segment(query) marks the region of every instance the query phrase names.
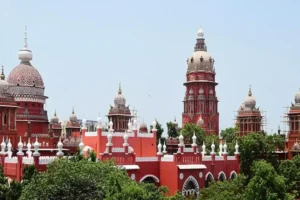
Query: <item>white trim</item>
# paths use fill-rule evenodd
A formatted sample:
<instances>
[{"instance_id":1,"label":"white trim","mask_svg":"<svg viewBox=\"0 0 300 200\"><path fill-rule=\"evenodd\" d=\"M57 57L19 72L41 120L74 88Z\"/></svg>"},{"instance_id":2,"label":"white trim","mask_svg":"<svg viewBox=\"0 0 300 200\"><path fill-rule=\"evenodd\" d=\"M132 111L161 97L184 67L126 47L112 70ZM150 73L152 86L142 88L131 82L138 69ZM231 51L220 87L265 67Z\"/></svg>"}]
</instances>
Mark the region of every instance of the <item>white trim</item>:
<instances>
[{"instance_id":1,"label":"white trim","mask_svg":"<svg viewBox=\"0 0 300 200\"><path fill-rule=\"evenodd\" d=\"M182 188L182 195L185 196L186 191L187 193L196 192L197 196L198 196L200 192L200 188L198 183L196 179L192 176L190 175L185 181ZM197 191L190 191L185 189L185 188L190 181L195 185L195 190Z\"/></svg>"},{"instance_id":2,"label":"white trim","mask_svg":"<svg viewBox=\"0 0 300 200\"><path fill-rule=\"evenodd\" d=\"M178 168L182 170L191 169L206 169L206 166L202 164L190 164L186 165L177 165Z\"/></svg>"},{"instance_id":3,"label":"white trim","mask_svg":"<svg viewBox=\"0 0 300 200\"><path fill-rule=\"evenodd\" d=\"M89 137L93 136L97 136L97 132L85 132L85 136Z\"/></svg>"},{"instance_id":4,"label":"white trim","mask_svg":"<svg viewBox=\"0 0 300 200\"><path fill-rule=\"evenodd\" d=\"M141 168L137 165L121 165L118 167L123 168L126 170L136 170Z\"/></svg>"},{"instance_id":5,"label":"white trim","mask_svg":"<svg viewBox=\"0 0 300 200\"><path fill-rule=\"evenodd\" d=\"M233 170L230 174L229 179L231 179L231 177L234 173L235 175L235 179L237 177L237 173L234 171Z\"/></svg>"},{"instance_id":6,"label":"white trim","mask_svg":"<svg viewBox=\"0 0 300 200\"><path fill-rule=\"evenodd\" d=\"M155 182L159 183L160 182L158 178L158 177L155 176L150 174L149 174L145 175L145 176L141 178L139 182L143 182L146 178L150 177L154 179L155 181Z\"/></svg>"},{"instance_id":7,"label":"white trim","mask_svg":"<svg viewBox=\"0 0 300 200\"><path fill-rule=\"evenodd\" d=\"M219 181L221 174L224 174L225 180L227 180L226 174L222 171L220 173L219 171L218 178Z\"/></svg>"},{"instance_id":8,"label":"white trim","mask_svg":"<svg viewBox=\"0 0 300 200\"><path fill-rule=\"evenodd\" d=\"M212 173L210 172L208 172L205 177L205 180L207 180L208 176L211 175L213 180L214 180L214 177Z\"/></svg>"},{"instance_id":9,"label":"white trim","mask_svg":"<svg viewBox=\"0 0 300 200\"><path fill-rule=\"evenodd\" d=\"M136 157L136 162L154 162L158 161L158 157Z\"/></svg>"}]
</instances>

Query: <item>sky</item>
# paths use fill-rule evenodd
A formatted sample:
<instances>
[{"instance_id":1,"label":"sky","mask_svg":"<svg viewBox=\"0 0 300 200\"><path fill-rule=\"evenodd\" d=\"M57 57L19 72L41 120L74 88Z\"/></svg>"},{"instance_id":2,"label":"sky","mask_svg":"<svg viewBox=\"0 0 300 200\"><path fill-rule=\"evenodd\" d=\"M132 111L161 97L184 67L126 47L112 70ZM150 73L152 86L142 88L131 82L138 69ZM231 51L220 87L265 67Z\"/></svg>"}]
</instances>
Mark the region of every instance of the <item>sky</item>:
<instances>
[{"instance_id":1,"label":"sky","mask_svg":"<svg viewBox=\"0 0 300 200\"><path fill-rule=\"evenodd\" d=\"M136 0L126 1L104 1L92 0L88 1L70 0L34 1L0 0L0 60L5 68L6 75L19 64L18 53L24 42L24 27L27 23L28 37L28 47L33 53L32 65L38 69L43 78L46 88L48 117L52 118L55 108L60 120L68 120L73 106L78 118L95 119L100 115L104 119L117 94L119 82L121 82L123 93L130 107L138 110L139 121L144 120L149 126L155 118L163 124L176 118L180 124L185 90L183 85L187 68L186 59L192 55L198 28L203 26L208 52L215 58L216 79L219 84L216 89L219 102L220 124L221 129L233 126L236 111L248 94L249 84L258 105L266 118L266 130L275 132L279 124L283 128L282 117L287 106L294 102L294 96L300 87L300 58L299 54L300 40L300 1L292 0L284 2L278 0L254 1L219 1L215 0L205 1L196 0L192 1L166 0L140 1Z\"/></svg>"}]
</instances>

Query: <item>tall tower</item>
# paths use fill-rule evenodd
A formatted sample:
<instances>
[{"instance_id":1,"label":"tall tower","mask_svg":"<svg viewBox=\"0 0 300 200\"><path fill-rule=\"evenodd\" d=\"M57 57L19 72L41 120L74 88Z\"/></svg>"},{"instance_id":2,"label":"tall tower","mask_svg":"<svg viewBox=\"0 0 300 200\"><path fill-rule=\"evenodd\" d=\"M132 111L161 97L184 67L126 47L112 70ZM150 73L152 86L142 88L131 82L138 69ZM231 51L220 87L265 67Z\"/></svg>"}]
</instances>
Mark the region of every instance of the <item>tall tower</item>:
<instances>
[{"instance_id":1,"label":"tall tower","mask_svg":"<svg viewBox=\"0 0 300 200\"><path fill-rule=\"evenodd\" d=\"M289 128L288 137L287 136L288 140L287 147L288 147L289 155L288 155L291 160L292 156L292 153L297 154L299 154L300 150L299 141L300 143L300 88L299 90L295 96L295 103L291 105L288 115Z\"/></svg>"},{"instance_id":2,"label":"tall tower","mask_svg":"<svg viewBox=\"0 0 300 200\"><path fill-rule=\"evenodd\" d=\"M215 74L216 76L214 65L215 60L213 59L207 51L207 47L205 43L204 32L201 26L198 31L197 36L196 44L194 48L194 52L192 56L187 59L187 64L188 66L186 76L186 82L183 84L186 88L186 92L184 98L184 110L182 116L182 120L183 126L188 123L192 123L197 124L203 128L208 134L214 134L218 135L219 131L219 122L218 101L215 88L217 84L215 80Z\"/></svg>"},{"instance_id":3,"label":"tall tower","mask_svg":"<svg viewBox=\"0 0 300 200\"><path fill-rule=\"evenodd\" d=\"M126 106L126 100L122 93L121 84L119 84L119 87L118 94L114 99L114 106L111 106L109 112L108 116L107 114L109 120L113 122L113 128L115 132L125 132L128 128L128 123L132 116L130 111L129 106Z\"/></svg>"},{"instance_id":4,"label":"tall tower","mask_svg":"<svg viewBox=\"0 0 300 200\"><path fill-rule=\"evenodd\" d=\"M10 86L10 92L13 96L19 107L16 114L18 136L25 136L27 132L27 137L31 137L31 133L38 134L48 134L48 120L47 111L44 110L44 105L48 97L45 96L44 93L45 88L43 80L40 74L36 68L31 65L31 61L33 56L31 50L28 49L27 40L27 31L25 26L25 31L24 46L19 52L19 59L21 60L20 64L15 67L10 73L7 80Z\"/></svg>"},{"instance_id":5,"label":"tall tower","mask_svg":"<svg viewBox=\"0 0 300 200\"><path fill-rule=\"evenodd\" d=\"M256 109L256 101L254 97L252 95L251 86L249 89L248 95L245 100L241 105L238 111L238 114L236 120L236 124L238 127L238 132L239 136L244 136L252 132L259 133L262 131L262 117L261 113L257 107Z\"/></svg>"}]
</instances>

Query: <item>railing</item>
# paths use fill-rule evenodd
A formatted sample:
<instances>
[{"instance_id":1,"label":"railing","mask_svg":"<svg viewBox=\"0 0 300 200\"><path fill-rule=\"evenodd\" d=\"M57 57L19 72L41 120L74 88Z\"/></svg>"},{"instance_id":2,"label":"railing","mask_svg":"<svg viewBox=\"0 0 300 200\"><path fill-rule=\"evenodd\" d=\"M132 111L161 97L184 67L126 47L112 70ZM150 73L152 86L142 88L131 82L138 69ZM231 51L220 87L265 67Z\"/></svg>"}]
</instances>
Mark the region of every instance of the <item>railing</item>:
<instances>
[{"instance_id":1,"label":"railing","mask_svg":"<svg viewBox=\"0 0 300 200\"><path fill-rule=\"evenodd\" d=\"M97 136L97 132L85 132L85 136L89 137L93 136Z\"/></svg>"},{"instance_id":2,"label":"railing","mask_svg":"<svg viewBox=\"0 0 300 200\"><path fill-rule=\"evenodd\" d=\"M126 132L111 132L112 136L115 137L123 137L125 133ZM129 132L125 134L129 135L127 136L130 137L134 137L134 133L133 132ZM107 136L109 132L102 132L102 136Z\"/></svg>"},{"instance_id":3,"label":"railing","mask_svg":"<svg viewBox=\"0 0 300 200\"><path fill-rule=\"evenodd\" d=\"M135 155L131 154L125 155L123 154L111 156L106 154L104 154L103 156L102 154L101 160L104 161L113 159L116 165L122 165L135 164Z\"/></svg>"},{"instance_id":4,"label":"railing","mask_svg":"<svg viewBox=\"0 0 300 200\"><path fill-rule=\"evenodd\" d=\"M44 165L48 164L52 162L56 159L58 158L55 156L50 156L52 157L48 156L40 156L39 159L39 164Z\"/></svg>"},{"instance_id":5,"label":"railing","mask_svg":"<svg viewBox=\"0 0 300 200\"><path fill-rule=\"evenodd\" d=\"M32 165L34 162L33 157L23 157L23 164Z\"/></svg>"},{"instance_id":6,"label":"railing","mask_svg":"<svg viewBox=\"0 0 300 200\"><path fill-rule=\"evenodd\" d=\"M227 160L236 160L235 156L229 156L228 155Z\"/></svg>"},{"instance_id":7,"label":"railing","mask_svg":"<svg viewBox=\"0 0 300 200\"><path fill-rule=\"evenodd\" d=\"M172 155L164 155L161 159L161 161L166 162L173 162L174 158L174 156Z\"/></svg>"},{"instance_id":8,"label":"railing","mask_svg":"<svg viewBox=\"0 0 300 200\"><path fill-rule=\"evenodd\" d=\"M3 162L8 163L17 163L18 161L17 157L11 157L13 158L5 157L5 161Z\"/></svg>"},{"instance_id":9,"label":"railing","mask_svg":"<svg viewBox=\"0 0 300 200\"><path fill-rule=\"evenodd\" d=\"M224 157L222 156L217 156L216 155L215 160L224 160Z\"/></svg>"},{"instance_id":10,"label":"railing","mask_svg":"<svg viewBox=\"0 0 300 200\"><path fill-rule=\"evenodd\" d=\"M112 152L125 152L125 149L123 148L112 148Z\"/></svg>"},{"instance_id":11,"label":"railing","mask_svg":"<svg viewBox=\"0 0 300 200\"><path fill-rule=\"evenodd\" d=\"M136 162L153 162L158 161L158 157L136 157Z\"/></svg>"},{"instance_id":12,"label":"railing","mask_svg":"<svg viewBox=\"0 0 300 200\"><path fill-rule=\"evenodd\" d=\"M201 162L201 158L200 154L196 155L188 155L180 154L182 155L178 154L180 155L174 155L175 161L175 162L180 163L187 163L185 164L192 163L199 163Z\"/></svg>"},{"instance_id":13,"label":"railing","mask_svg":"<svg viewBox=\"0 0 300 200\"><path fill-rule=\"evenodd\" d=\"M193 152L193 148L184 148L184 152Z\"/></svg>"},{"instance_id":14,"label":"railing","mask_svg":"<svg viewBox=\"0 0 300 200\"><path fill-rule=\"evenodd\" d=\"M149 138L153 138L153 136L154 138L153 133L138 133L137 136L140 137Z\"/></svg>"},{"instance_id":15,"label":"railing","mask_svg":"<svg viewBox=\"0 0 300 200\"><path fill-rule=\"evenodd\" d=\"M212 159L212 157L210 156L204 156L203 159L203 161L211 161Z\"/></svg>"}]
</instances>

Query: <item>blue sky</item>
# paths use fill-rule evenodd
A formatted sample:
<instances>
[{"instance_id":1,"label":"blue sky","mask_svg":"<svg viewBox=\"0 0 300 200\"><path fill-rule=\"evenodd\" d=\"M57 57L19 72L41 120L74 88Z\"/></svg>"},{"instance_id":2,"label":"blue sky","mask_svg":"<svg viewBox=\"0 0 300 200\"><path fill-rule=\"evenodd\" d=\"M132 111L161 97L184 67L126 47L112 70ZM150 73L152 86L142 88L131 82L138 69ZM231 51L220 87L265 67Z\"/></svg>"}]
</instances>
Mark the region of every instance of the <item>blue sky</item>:
<instances>
[{"instance_id":1,"label":"blue sky","mask_svg":"<svg viewBox=\"0 0 300 200\"><path fill-rule=\"evenodd\" d=\"M277 129L284 111L283 107L291 104L300 85L300 58L299 54L300 38L299 13L300 5L299 1L215 1L181 1L177 0L129 1L79 1L73 0L57 1L25 1L0 1L0 60L5 66L6 76L18 63L18 50L23 46L24 24L28 25L28 45L34 54L32 64L40 71L46 86L46 94L49 98L46 106L50 118L56 109L60 119L68 119L73 105L78 118L96 119L100 111L102 118L108 113L109 105L113 103L113 98L117 95L118 83L122 82L122 88L128 104L136 108L141 119L149 125L156 117L162 124L173 119L175 115L180 123L185 89L183 85L186 71L186 58L192 54L198 28L203 27L209 52L216 60L217 95L219 99L220 125L221 129L232 126L235 112L247 95L249 85L252 85L252 90L258 106L266 112L268 131Z\"/></svg>"}]
</instances>

